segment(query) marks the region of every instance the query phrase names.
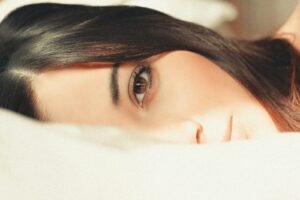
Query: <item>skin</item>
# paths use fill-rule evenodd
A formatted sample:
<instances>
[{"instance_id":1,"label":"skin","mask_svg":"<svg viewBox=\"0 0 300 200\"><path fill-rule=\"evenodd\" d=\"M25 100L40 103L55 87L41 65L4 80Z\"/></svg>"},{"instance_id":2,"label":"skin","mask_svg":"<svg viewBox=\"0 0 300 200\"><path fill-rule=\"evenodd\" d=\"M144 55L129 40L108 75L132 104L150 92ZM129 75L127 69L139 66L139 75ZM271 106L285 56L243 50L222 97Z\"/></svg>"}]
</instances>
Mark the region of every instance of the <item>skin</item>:
<instances>
[{"instance_id":1,"label":"skin","mask_svg":"<svg viewBox=\"0 0 300 200\"><path fill-rule=\"evenodd\" d=\"M93 63L82 65L77 65L70 68L46 71L37 75L32 84L37 101L35 105L46 121L69 123L112 126L151 136L167 142L182 143L210 143L244 139L262 137L277 133L276 127L270 116L266 111L247 90L220 68L204 57L195 53L187 51L173 51L157 55L147 59L152 69L152 82L145 94L142 108L138 105L133 97L134 93L130 84L132 72L136 69L137 63L122 63L118 70L119 100L117 104L113 103L111 96L111 83L112 63Z\"/></svg>"},{"instance_id":2,"label":"skin","mask_svg":"<svg viewBox=\"0 0 300 200\"><path fill-rule=\"evenodd\" d=\"M246 89L216 65L200 55L185 51L174 51L154 56L148 60L152 69L152 84L145 97L143 108L139 107L130 94L131 89L129 85L131 75L138 63L123 63L118 71L118 77L120 97L119 102L116 106L111 99L110 80L112 69L112 63L91 63L83 65L77 65L67 69L46 71L36 76L32 83L37 102L36 107L46 120L56 122L112 126L151 136L167 142L182 143L212 143L270 136L278 133L276 126L267 112ZM287 39L296 49L300 50L300 0L292 15L287 21L273 36Z\"/></svg>"}]
</instances>

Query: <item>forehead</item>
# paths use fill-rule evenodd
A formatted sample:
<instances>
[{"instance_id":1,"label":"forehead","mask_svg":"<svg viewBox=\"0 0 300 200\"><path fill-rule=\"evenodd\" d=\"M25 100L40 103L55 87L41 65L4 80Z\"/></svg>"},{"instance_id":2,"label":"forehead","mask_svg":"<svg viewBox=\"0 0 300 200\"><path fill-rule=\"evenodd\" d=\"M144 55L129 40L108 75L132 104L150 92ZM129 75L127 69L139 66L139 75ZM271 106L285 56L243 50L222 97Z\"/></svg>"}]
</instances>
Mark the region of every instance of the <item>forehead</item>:
<instances>
[{"instance_id":1,"label":"forehead","mask_svg":"<svg viewBox=\"0 0 300 200\"><path fill-rule=\"evenodd\" d=\"M113 103L111 93L111 81L113 69L113 63L100 63L89 63L73 66L67 68L46 70L36 75L32 82L32 87L35 99L35 107L42 120L69 123L98 125L127 126L131 118L129 116L133 116L133 107L120 106L117 108ZM128 90L128 81L133 69L137 64L137 62L152 61L158 58L160 56L158 55L139 61L123 62L120 68L117 76L121 95L121 104L129 105L129 99L124 97L129 94L123 92ZM122 121L118 120L120 118L124 119Z\"/></svg>"},{"instance_id":2,"label":"forehead","mask_svg":"<svg viewBox=\"0 0 300 200\"><path fill-rule=\"evenodd\" d=\"M100 106L95 106L100 104L110 105L109 97L109 80L111 69L111 65L104 65L97 67L87 67L79 66L62 69L48 70L37 75L32 82L33 89L36 99L36 105L38 112L48 120L54 119L60 121L66 119L70 119L70 121L86 122L85 113L87 113L95 119L99 118L98 114L105 112ZM102 109L101 112L98 111Z\"/></svg>"}]
</instances>

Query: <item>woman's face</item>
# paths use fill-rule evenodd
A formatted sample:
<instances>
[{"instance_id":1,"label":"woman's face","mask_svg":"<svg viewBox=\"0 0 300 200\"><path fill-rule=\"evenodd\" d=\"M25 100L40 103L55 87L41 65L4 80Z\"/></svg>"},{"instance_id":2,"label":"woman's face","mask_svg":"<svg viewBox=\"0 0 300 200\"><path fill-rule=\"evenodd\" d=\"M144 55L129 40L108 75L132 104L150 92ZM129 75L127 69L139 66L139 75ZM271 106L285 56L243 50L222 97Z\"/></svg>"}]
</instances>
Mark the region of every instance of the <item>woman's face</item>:
<instances>
[{"instance_id":1,"label":"woman's face","mask_svg":"<svg viewBox=\"0 0 300 200\"><path fill-rule=\"evenodd\" d=\"M70 68L46 71L38 75L32 83L37 100L36 106L40 113L44 116L45 120L68 123L112 126L122 128L155 137L169 142L188 143L207 143L260 137L277 132L277 128L266 111L246 89L215 64L199 54L187 51L173 51L154 56L138 63L121 63L119 67L115 65L102 63L93 63L75 66Z\"/></svg>"}]
</instances>

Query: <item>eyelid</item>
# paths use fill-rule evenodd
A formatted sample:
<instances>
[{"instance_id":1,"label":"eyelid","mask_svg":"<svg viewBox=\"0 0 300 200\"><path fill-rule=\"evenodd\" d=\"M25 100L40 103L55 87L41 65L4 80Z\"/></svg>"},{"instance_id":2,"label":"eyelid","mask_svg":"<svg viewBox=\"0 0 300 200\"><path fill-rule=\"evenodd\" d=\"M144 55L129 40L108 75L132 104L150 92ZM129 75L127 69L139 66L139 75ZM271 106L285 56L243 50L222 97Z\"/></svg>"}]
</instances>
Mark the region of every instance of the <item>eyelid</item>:
<instances>
[{"instance_id":1,"label":"eyelid","mask_svg":"<svg viewBox=\"0 0 300 200\"><path fill-rule=\"evenodd\" d=\"M152 67L150 62L147 62L143 61L137 63L130 77L128 87L128 93L129 97L135 106L143 110L147 110L151 101L153 98L153 97L156 92L156 87L152 87L157 85L157 76L154 69ZM135 96L134 98L133 87L134 81L135 79L139 74L144 72L145 68L149 68L150 72L149 75L150 83L149 89L146 91L145 96L143 100L143 107L140 106L136 100Z\"/></svg>"},{"instance_id":2,"label":"eyelid","mask_svg":"<svg viewBox=\"0 0 300 200\"><path fill-rule=\"evenodd\" d=\"M151 69L149 63L143 62L139 62L135 65L137 66L134 68L129 80L128 89L129 96L132 102L139 108L144 108L144 100L147 98L148 94L147 94L148 92L151 88ZM150 77L149 78L149 83L150 85L148 89L146 90L145 95L142 102L142 106L141 106L136 97L136 95L133 88L134 88L134 84L137 77L141 75L141 74L145 72L145 70L147 70L150 69L150 74L148 71Z\"/></svg>"}]
</instances>

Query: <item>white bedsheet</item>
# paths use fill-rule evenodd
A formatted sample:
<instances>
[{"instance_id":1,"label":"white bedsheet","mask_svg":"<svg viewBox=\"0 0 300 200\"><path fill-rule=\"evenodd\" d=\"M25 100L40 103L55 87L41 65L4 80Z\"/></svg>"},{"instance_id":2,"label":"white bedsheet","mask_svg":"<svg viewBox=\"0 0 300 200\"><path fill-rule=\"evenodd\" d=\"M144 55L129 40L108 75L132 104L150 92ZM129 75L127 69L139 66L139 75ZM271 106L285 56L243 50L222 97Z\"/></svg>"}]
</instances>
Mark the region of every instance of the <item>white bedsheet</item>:
<instances>
[{"instance_id":1,"label":"white bedsheet","mask_svg":"<svg viewBox=\"0 0 300 200\"><path fill-rule=\"evenodd\" d=\"M84 127L65 125L46 125L32 121L7 111L0 110L0 199L11 200L69 200L151 200L162 199L183 200L237 199L246 200L300 200L300 136L296 134L286 134L260 140L234 142L225 144L203 145L178 145L164 144L109 128Z\"/></svg>"}]
</instances>

